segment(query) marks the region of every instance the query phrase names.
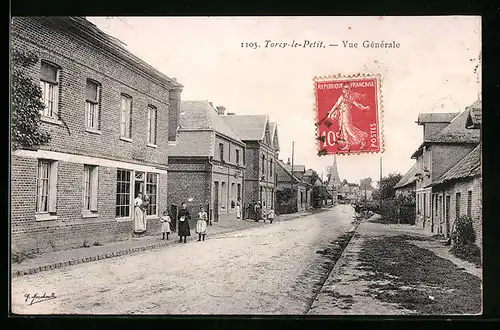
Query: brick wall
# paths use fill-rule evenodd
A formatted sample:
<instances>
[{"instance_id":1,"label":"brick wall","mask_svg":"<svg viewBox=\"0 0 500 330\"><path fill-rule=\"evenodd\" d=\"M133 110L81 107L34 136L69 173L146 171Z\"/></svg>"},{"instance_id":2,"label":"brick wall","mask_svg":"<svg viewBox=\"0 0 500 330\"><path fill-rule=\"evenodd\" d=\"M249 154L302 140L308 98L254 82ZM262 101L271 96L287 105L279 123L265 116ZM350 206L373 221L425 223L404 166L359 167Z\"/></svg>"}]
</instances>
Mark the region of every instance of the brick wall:
<instances>
[{"instance_id":1,"label":"brick wall","mask_svg":"<svg viewBox=\"0 0 500 330\"><path fill-rule=\"evenodd\" d=\"M60 75L59 110L60 118L67 124L68 129L62 125L43 123L43 128L52 131L52 142L43 148L49 150L78 153L98 157L103 157L130 161L135 158L139 161L157 164L167 164L167 147L169 135L169 121L177 115L169 114L169 98L172 103L170 107L171 113L178 112L180 92L176 91L170 96L167 87L138 73L130 67L91 43L77 36L43 24L37 18L15 17L12 26L12 40L13 48L33 51L43 60L51 62L61 67ZM101 83L100 112L100 134L87 132L85 128L85 89L87 78ZM120 93L125 93L133 97L132 114L132 142L120 140ZM150 103L158 109L157 132L157 148L147 147L147 107ZM40 62L29 70L29 74L37 84L40 78Z\"/></svg>"}]
</instances>

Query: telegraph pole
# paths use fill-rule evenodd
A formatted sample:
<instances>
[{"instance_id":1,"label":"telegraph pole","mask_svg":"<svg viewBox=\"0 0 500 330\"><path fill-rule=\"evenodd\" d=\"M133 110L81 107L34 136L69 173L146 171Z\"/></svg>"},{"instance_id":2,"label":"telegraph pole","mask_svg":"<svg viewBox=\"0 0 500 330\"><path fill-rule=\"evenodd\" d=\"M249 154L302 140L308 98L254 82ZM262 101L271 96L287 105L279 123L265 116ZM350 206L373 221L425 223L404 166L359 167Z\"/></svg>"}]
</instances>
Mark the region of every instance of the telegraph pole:
<instances>
[{"instance_id":1,"label":"telegraph pole","mask_svg":"<svg viewBox=\"0 0 500 330\"><path fill-rule=\"evenodd\" d=\"M294 177L293 175L294 157L294 141L292 141L292 146L291 163L291 193L293 197L294 190L293 185L293 181ZM295 204L297 204L297 195L295 192L295 198L292 200L295 200ZM294 208L295 210L295 207Z\"/></svg>"}]
</instances>

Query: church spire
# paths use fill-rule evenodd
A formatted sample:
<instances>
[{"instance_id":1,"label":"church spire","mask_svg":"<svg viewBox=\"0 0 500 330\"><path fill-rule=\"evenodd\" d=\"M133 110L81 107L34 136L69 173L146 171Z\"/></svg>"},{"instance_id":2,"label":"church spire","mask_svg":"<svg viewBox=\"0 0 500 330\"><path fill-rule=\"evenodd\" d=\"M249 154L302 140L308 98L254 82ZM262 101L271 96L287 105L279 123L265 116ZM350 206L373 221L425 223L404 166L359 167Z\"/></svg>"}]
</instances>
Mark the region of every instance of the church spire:
<instances>
[{"instance_id":1,"label":"church spire","mask_svg":"<svg viewBox=\"0 0 500 330\"><path fill-rule=\"evenodd\" d=\"M333 163L329 170L329 179L328 186L331 187L336 187L340 186L341 183L338 172L336 157L336 155L334 155Z\"/></svg>"}]
</instances>

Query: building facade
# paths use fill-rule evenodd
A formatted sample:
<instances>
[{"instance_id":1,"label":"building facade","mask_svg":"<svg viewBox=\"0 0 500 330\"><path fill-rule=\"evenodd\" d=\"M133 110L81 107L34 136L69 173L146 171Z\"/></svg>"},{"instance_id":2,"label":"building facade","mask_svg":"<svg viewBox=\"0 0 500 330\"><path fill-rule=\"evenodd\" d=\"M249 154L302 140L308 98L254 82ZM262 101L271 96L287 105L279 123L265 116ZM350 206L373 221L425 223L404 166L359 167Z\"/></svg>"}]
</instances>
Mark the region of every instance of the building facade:
<instances>
[{"instance_id":1,"label":"building facade","mask_svg":"<svg viewBox=\"0 0 500 330\"><path fill-rule=\"evenodd\" d=\"M153 233L159 231L159 212L167 207L167 170L169 145L176 143L180 96L183 86L151 67L127 51L115 40L81 17L55 17L51 18L17 17L12 19L12 47L16 50L34 52L41 60L27 72L36 84L40 84L46 106L41 117L42 129L50 132L52 141L36 150L17 150L11 154L11 229L12 247L27 253L81 246L86 241L91 244L131 238L133 231L133 200L138 192L148 193L151 202L147 210L148 232Z\"/></svg>"},{"instance_id":2,"label":"building facade","mask_svg":"<svg viewBox=\"0 0 500 330\"><path fill-rule=\"evenodd\" d=\"M181 113L180 126L178 130L178 143L169 153L169 190L168 195L169 203L178 205L182 202L186 202L189 209L196 213L200 204L204 205L211 218L216 222L226 220L229 216L236 217L236 204L240 198L242 205L245 201L244 191L245 145L231 129L223 118L225 109L221 106L215 107L209 101L182 101L181 106ZM197 220L193 217L192 222L193 226Z\"/></svg>"},{"instance_id":3,"label":"building facade","mask_svg":"<svg viewBox=\"0 0 500 330\"><path fill-rule=\"evenodd\" d=\"M276 197L276 170L278 155L280 149L279 145L277 124L269 121L268 116L262 115L237 115L229 114L223 116L227 124L245 145L245 153L244 202L245 210L258 201L261 201L263 210L266 212L270 209L275 207Z\"/></svg>"},{"instance_id":4,"label":"building facade","mask_svg":"<svg viewBox=\"0 0 500 330\"><path fill-rule=\"evenodd\" d=\"M421 226L428 229L432 232L437 232L441 227L440 223L436 223L436 206L440 200L434 201L437 196L433 196L433 185L437 180L471 152L479 143L480 137L479 130L468 130L465 128L469 112L468 108L458 114L451 113L435 114L420 114L418 123L424 126L424 141L411 157L416 160L416 179L415 183L416 195L416 223ZM446 200L441 203L447 204ZM449 123L445 125L448 119Z\"/></svg>"}]
</instances>

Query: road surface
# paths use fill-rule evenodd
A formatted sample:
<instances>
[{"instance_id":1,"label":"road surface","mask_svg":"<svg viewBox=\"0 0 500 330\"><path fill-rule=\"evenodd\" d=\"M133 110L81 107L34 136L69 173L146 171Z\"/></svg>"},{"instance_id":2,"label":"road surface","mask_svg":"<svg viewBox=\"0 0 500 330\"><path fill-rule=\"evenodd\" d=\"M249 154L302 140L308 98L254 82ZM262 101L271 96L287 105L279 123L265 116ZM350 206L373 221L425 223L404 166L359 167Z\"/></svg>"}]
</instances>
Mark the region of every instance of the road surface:
<instances>
[{"instance_id":1,"label":"road surface","mask_svg":"<svg viewBox=\"0 0 500 330\"><path fill-rule=\"evenodd\" d=\"M193 235L188 242L154 250L17 277L12 279L12 311L19 314L306 314L314 296L314 283L320 271L319 255L317 251L352 227L354 211L350 205L340 205L328 211L292 220L270 224L212 237L208 234L206 242L197 242ZM54 299L26 299L26 294L50 297L53 293Z\"/></svg>"}]
</instances>

